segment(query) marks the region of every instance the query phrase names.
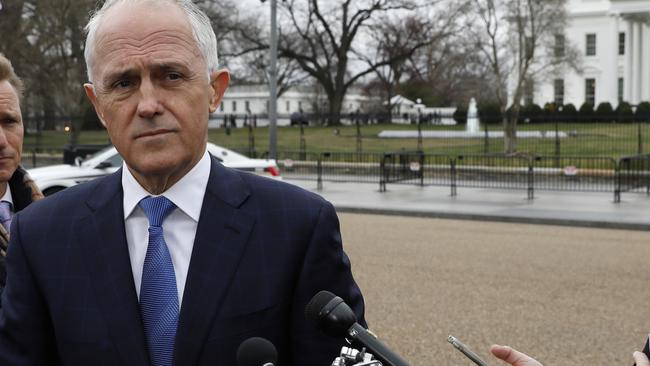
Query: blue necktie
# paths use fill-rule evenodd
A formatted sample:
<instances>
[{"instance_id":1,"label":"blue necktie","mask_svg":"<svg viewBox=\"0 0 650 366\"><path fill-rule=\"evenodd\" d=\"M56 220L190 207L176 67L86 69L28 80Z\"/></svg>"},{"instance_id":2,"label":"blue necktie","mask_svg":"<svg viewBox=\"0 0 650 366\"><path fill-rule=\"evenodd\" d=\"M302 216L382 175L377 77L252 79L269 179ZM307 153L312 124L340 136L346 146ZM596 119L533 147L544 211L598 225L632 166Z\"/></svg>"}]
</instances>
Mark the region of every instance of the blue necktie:
<instances>
[{"instance_id":1,"label":"blue necktie","mask_svg":"<svg viewBox=\"0 0 650 366\"><path fill-rule=\"evenodd\" d=\"M149 221L149 235L148 246L144 262L140 293L140 306L151 363L155 366L168 366L172 365L175 338L179 314L179 302L174 268L168 248L163 236L162 221L176 206L164 196L153 197L149 196L139 202Z\"/></svg>"}]
</instances>

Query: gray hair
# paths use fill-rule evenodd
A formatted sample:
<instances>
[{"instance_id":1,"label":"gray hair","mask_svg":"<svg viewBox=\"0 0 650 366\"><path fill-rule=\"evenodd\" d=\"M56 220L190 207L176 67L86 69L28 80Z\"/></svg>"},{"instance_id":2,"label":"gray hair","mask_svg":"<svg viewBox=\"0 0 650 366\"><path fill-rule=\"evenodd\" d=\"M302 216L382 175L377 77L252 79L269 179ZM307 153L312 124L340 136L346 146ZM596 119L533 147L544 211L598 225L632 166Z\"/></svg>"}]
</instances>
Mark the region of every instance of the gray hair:
<instances>
[{"instance_id":1,"label":"gray hair","mask_svg":"<svg viewBox=\"0 0 650 366\"><path fill-rule=\"evenodd\" d=\"M143 2L165 2L178 5L184 12L187 16L195 39L199 49L207 66L207 73L210 74L218 69L218 60L217 41L208 16L196 5L190 0L137 0ZM109 9L117 4L128 2L133 3L135 0L107 0L102 7L94 12L85 28L87 35L84 55L87 67L88 80L92 82L92 70L94 63L96 35L99 27L103 20L105 14Z\"/></svg>"}]
</instances>

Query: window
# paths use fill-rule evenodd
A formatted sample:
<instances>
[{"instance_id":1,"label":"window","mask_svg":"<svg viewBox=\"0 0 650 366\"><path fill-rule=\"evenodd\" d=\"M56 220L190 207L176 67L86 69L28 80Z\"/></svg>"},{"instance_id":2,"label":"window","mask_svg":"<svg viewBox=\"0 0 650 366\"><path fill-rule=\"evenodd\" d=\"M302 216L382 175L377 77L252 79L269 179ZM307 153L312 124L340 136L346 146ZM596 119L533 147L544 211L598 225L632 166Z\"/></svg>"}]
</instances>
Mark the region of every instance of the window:
<instances>
[{"instance_id":1,"label":"window","mask_svg":"<svg viewBox=\"0 0 650 366\"><path fill-rule=\"evenodd\" d=\"M618 78L618 101L619 103L623 101L624 99L624 79L622 78Z\"/></svg>"},{"instance_id":2,"label":"window","mask_svg":"<svg viewBox=\"0 0 650 366\"><path fill-rule=\"evenodd\" d=\"M269 112L270 112L270 102L268 99L266 102L266 111Z\"/></svg>"},{"instance_id":3,"label":"window","mask_svg":"<svg viewBox=\"0 0 650 366\"><path fill-rule=\"evenodd\" d=\"M286 101L286 112L290 112L290 101Z\"/></svg>"},{"instance_id":4,"label":"window","mask_svg":"<svg viewBox=\"0 0 650 366\"><path fill-rule=\"evenodd\" d=\"M557 107L562 106L564 103L564 80L562 79L555 79L554 82L554 102Z\"/></svg>"},{"instance_id":5,"label":"window","mask_svg":"<svg viewBox=\"0 0 650 366\"><path fill-rule=\"evenodd\" d=\"M299 101L298 103L299 111L302 111L302 101Z\"/></svg>"},{"instance_id":6,"label":"window","mask_svg":"<svg viewBox=\"0 0 650 366\"><path fill-rule=\"evenodd\" d=\"M236 101L232 101L232 112L236 112L237 110L237 103Z\"/></svg>"},{"instance_id":7,"label":"window","mask_svg":"<svg viewBox=\"0 0 650 366\"><path fill-rule=\"evenodd\" d=\"M565 54L565 38L563 34L559 34L555 35L554 56L557 57L563 57Z\"/></svg>"},{"instance_id":8,"label":"window","mask_svg":"<svg viewBox=\"0 0 650 366\"><path fill-rule=\"evenodd\" d=\"M595 79L591 78L589 78L585 80L585 102L590 103L592 106L595 105Z\"/></svg>"},{"instance_id":9,"label":"window","mask_svg":"<svg viewBox=\"0 0 650 366\"><path fill-rule=\"evenodd\" d=\"M221 111L224 112L225 111L224 108L224 103L222 100L220 107Z\"/></svg>"},{"instance_id":10,"label":"window","mask_svg":"<svg viewBox=\"0 0 650 366\"><path fill-rule=\"evenodd\" d=\"M596 34L587 34L586 37L586 55L589 56L595 56L596 54Z\"/></svg>"},{"instance_id":11,"label":"window","mask_svg":"<svg viewBox=\"0 0 650 366\"><path fill-rule=\"evenodd\" d=\"M245 110L247 113L250 112L250 105L249 101L245 101Z\"/></svg>"},{"instance_id":12,"label":"window","mask_svg":"<svg viewBox=\"0 0 650 366\"><path fill-rule=\"evenodd\" d=\"M625 34L624 32L620 32L619 34L618 41L618 54L621 55L625 55Z\"/></svg>"}]
</instances>

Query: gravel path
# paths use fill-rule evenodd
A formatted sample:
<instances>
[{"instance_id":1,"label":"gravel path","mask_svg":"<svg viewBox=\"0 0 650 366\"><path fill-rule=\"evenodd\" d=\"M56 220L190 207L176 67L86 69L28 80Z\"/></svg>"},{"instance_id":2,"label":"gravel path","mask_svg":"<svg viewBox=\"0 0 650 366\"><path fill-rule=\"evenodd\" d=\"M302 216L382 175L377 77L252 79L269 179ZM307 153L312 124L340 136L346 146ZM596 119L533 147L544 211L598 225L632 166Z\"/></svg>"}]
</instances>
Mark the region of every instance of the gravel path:
<instances>
[{"instance_id":1,"label":"gravel path","mask_svg":"<svg viewBox=\"0 0 650 366\"><path fill-rule=\"evenodd\" d=\"M534 356L547 365L632 365L632 351L641 348L650 328L650 236L647 232L580 228L355 214L340 214L345 249L351 259L354 273L366 299L366 316L371 328L385 342L414 365L474 365L446 342L447 335L454 334L493 366L500 363L489 356L489 344L497 343L510 345Z\"/></svg>"}]
</instances>

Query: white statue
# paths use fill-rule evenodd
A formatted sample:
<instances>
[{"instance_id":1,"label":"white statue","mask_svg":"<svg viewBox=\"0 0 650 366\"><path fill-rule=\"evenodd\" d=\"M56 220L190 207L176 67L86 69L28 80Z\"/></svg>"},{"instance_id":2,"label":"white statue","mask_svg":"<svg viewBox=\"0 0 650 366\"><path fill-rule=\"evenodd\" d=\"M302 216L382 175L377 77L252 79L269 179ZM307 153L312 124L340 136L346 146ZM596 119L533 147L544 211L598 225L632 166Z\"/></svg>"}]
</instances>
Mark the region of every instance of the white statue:
<instances>
[{"instance_id":1,"label":"white statue","mask_svg":"<svg viewBox=\"0 0 650 366\"><path fill-rule=\"evenodd\" d=\"M469 104L468 109L467 115L466 132L471 133L480 133L480 127L478 113L475 98L472 97Z\"/></svg>"}]
</instances>

